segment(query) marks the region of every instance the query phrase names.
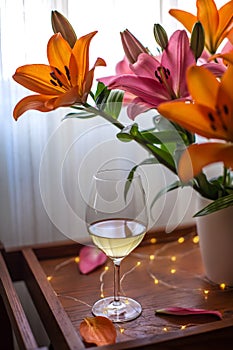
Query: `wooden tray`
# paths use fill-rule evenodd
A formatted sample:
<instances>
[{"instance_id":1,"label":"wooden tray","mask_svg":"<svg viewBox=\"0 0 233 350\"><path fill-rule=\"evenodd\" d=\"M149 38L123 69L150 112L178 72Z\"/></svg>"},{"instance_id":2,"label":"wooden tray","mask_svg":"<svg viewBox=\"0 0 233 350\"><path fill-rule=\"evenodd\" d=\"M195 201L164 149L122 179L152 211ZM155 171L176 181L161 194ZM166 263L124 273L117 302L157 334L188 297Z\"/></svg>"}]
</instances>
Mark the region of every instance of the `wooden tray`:
<instances>
[{"instance_id":1,"label":"wooden tray","mask_svg":"<svg viewBox=\"0 0 233 350\"><path fill-rule=\"evenodd\" d=\"M128 257L122 263L122 285L123 293L138 300L143 308L142 315L135 320L123 324L119 323L116 326L118 336L116 344L103 347L89 346L89 349L163 349L209 349L230 348L233 340L233 289L212 284L206 280L203 271L198 244L194 242L195 230L191 228L187 230L180 230L174 240L161 240L156 243L152 233L148 234L140 246ZM1 275L0 293L3 301L0 305L0 313L4 311L9 317L9 321L15 333L21 349L38 349L35 339L13 286L13 281L23 280L27 286L52 345L54 350L81 349L88 347L83 342L79 333L79 325L83 318L92 316L91 311L91 306L102 294L108 296L112 294L113 272L111 262L107 261L105 265L87 275L80 274L78 267L77 259L81 245L73 242L61 242L53 244L6 250L2 249L4 259L0 259ZM217 310L222 313L222 319L212 315L169 316L155 314L155 310L170 306L177 306ZM4 323L5 329L9 329L8 324Z\"/></svg>"}]
</instances>

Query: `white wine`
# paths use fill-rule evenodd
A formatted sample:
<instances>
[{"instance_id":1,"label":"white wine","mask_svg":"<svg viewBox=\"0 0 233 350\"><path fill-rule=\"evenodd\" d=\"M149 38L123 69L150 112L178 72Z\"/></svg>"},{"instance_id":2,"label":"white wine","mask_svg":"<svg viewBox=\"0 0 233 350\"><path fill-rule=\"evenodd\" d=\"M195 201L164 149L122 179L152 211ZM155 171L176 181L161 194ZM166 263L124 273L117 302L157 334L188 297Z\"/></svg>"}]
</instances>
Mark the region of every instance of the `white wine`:
<instances>
[{"instance_id":1,"label":"white wine","mask_svg":"<svg viewBox=\"0 0 233 350\"><path fill-rule=\"evenodd\" d=\"M139 222L133 220L123 219L111 219L97 222L90 225L88 229L94 244L106 254L109 258L116 259L123 258L133 251L132 250L138 246L142 240L146 232L146 226Z\"/></svg>"}]
</instances>

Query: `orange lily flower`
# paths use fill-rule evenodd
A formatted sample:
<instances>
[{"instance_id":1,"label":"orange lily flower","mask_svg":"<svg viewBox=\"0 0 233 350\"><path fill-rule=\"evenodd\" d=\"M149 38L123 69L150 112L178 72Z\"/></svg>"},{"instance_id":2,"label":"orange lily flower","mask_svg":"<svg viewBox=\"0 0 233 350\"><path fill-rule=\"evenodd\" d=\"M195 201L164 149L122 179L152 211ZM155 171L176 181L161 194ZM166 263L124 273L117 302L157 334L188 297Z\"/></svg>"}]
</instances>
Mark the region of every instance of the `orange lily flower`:
<instances>
[{"instance_id":1,"label":"orange lily flower","mask_svg":"<svg viewBox=\"0 0 233 350\"><path fill-rule=\"evenodd\" d=\"M191 32L194 25L197 21L200 21L204 29L205 33L205 45L209 52L212 54L216 53L217 49L222 42L224 38L228 36L232 36L233 32L233 1L229 1L229 2L225 4L218 10L214 1L215 0L196 0L197 12L196 16L188 12L182 10L176 9L172 9L168 12L185 26L184 27L190 32Z\"/></svg>"},{"instance_id":2,"label":"orange lily flower","mask_svg":"<svg viewBox=\"0 0 233 350\"><path fill-rule=\"evenodd\" d=\"M232 65L233 65L233 51L232 47L229 48L232 50L225 52L227 53L220 53L213 55L209 58L209 61L217 58L222 58L225 65L229 64Z\"/></svg>"},{"instance_id":3,"label":"orange lily flower","mask_svg":"<svg viewBox=\"0 0 233 350\"><path fill-rule=\"evenodd\" d=\"M159 105L158 110L162 115L174 122L179 124L191 132L198 134L204 137L222 141L216 142L208 142L200 144L192 144L183 153L179 162L178 173L182 181L186 182L197 176L206 165L217 162L223 162L227 168L233 169L233 91L232 87L233 73L233 66L229 66L220 81L206 68L198 66L191 66L187 71L187 79L188 89L194 102L188 103L178 101L163 103Z\"/></svg>"},{"instance_id":4,"label":"orange lily flower","mask_svg":"<svg viewBox=\"0 0 233 350\"><path fill-rule=\"evenodd\" d=\"M25 97L17 103L14 109L13 115L16 121L25 111L32 109L44 112L48 112L62 106L71 106L75 104L85 104L93 82L94 74L94 70L96 66L105 66L106 64L104 60L100 58L97 59L92 69L89 70L89 49L90 41L97 32L95 31L82 37L77 40L73 48L67 42L60 33L53 35L50 39L47 46L47 54L49 65L41 64L36 64L26 65L18 68L13 76L14 80L28 89L37 93L37 94Z\"/></svg>"}]
</instances>

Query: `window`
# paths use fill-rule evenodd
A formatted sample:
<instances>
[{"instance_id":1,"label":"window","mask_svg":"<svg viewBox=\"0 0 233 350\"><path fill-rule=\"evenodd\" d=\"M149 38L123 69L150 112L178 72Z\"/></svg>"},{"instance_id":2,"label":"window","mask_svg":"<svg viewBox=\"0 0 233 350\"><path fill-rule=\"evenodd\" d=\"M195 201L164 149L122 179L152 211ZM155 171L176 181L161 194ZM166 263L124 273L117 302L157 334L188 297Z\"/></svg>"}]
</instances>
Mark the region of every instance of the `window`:
<instances>
[{"instance_id":1,"label":"window","mask_svg":"<svg viewBox=\"0 0 233 350\"><path fill-rule=\"evenodd\" d=\"M119 32L127 28L153 52L156 48L153 36L153 23L161 22L169 33L179 26L168 14L168 10L173 7L179 7L191 11L192 6L195 11L195 0L189 1L176 0L164 1L146 0L142 1L128 0L104 0L100 2L93 0L78 2L74 0L43 0L35 2L28 0L0 0L0 45L1 51L0 66L1 78L0 117L1 121L0 152L1 161L0 178L0 193L1 199L0 222L1 239L6 246L64 239L63 234L72 238L86 230L83 221L83 203L88 184L85 185L85 176L80 175L79 168L85 165L85 174L89 174L91 170L92 151L95 147L94 139L98 144L99 155L104 155L101 147L112 150L109 157L129 154L136 161L135 149L128 148L126 153L126 145L116 146L115 133L111 126L101 125L93 120L82 122L75 120L64 122L61 127L61 120L65 113L64 109L45 114L29 110L17 123L13 119L12 114L15 104L29 92L13 81L12 76L17 67L29 63L47 63L46 47L49 37L53 34L50 22L51 10L56 9L68 17L79 36L97 29L98 33L91 45L91 53L94 57L101 56L107 61L108 67L96 69L96 75L102 76L114 73L115 65L123 56ZM171 221L183 216L185 203L178 203ZM160 214L158 226L166 225L168 212L172 213L173 203L165 214ZM83 185L78 197L73 196L78 184L76 175L81 176L79 180ZM102 137L94 131L100 127L103 131ZM151 182L161 184L158 180L154 181L154 176L150 172ZM188 212L184 220L190 220L191 216ZM56 205L52 203L54 196L58 199ZM225 1L218 1L219 6ZM61 191L57 191L56 183Z\"/></svg>"}]
</instances>

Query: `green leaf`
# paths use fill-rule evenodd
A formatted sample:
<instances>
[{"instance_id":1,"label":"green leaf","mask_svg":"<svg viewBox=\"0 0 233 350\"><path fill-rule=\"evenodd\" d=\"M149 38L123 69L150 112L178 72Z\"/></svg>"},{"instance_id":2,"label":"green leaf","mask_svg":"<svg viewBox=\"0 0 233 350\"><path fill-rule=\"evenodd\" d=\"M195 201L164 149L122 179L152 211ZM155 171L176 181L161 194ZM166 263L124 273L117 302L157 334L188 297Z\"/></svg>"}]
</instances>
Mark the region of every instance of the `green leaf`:
<instances>
[{"instance_id":1,"label":"green leaf","mask_svg":"<svg viewBox=\"0 0 233 350\"><path fill-rule=\"evenodd\" d=\"M128 178L129 182L125 188L125 190L124 194L125 198L126 198L131 182L134 176L134 174L138 167L142 165L161 164L154 158L148 158L144 160L132 168L130 172L129 173Z\"/></svg>"},{"instance_id":2,"label":"green leaf","mask_svg":"<svg viewBox=\"0 0 233 350\"><path fill-rule=\"evenodd\" d=\"M214 200L218 198L219 192L221 191L221 187L218 181L214 181L212 182L208 180L206 175L202 172L196 176L195 179L195 180L197 184L197 189L200 194L204 197Z\"/></svg>"},{"instance_id":3,"label":"green leaf","mask_svg":"<svg viewBox=\"0 0 233 350\"><path fill-rule=\"evenodd\" d=\"M179 180L178 180L176 181L168 186L167 186L160 190L154 198L152 202L150 208L151 206L151 210L157 200L163 195L169 192L179 188L180 187L184 187L184 183L183 183Z\"/></svg>"},{"instance_id":4,"label":"green leaf","mask_svg":"<svg viewBox=\"0 0 233 350\"><path fill-rule=\"evenodd\" d=\"M124 142L128 142L134 140L134 139L136 136L140 136L140 134L138 130L138 126L135 122L135 124L130 125L126 127L120 132L117 134L117 138L120 140Z\"/></svg>"},{"instance_id":5,"label":"green leaf","mask_svg":"<svg viewBox=\"0 0 233 350\"><path fill-rule=\"evenodd\" d=\"M108 90L108 89L103 83L99 82L98 83L96 92L94 96L94 100L99 109L104 109L104 107L108 98L110 94L110 90Z\"/></svg>"},{"instance_id":6,"label":"green leaf","mask_svg":"<svg viewBox=\"0 0 233 350\"><path fill-rule=\"evenodd\" d=\"M117 90L111 90L110 93L106 99L104 109L105 113L109 114L115 119L117 119L119 115L121 110L124 93L123 91Z\"/></svg>"},{"instance_id":7,"label":"green leaf","mask_svg":"<svg viewBox=\"0 0 233 350\"><path fill-rule=\"evenodd\" d=\"M165 150L155 146L156 145L152 145L148 144L148 148L153 152L154 157L156 157L156 155L159 159L159 162L162 164L166 164L165 166L169 167L175 174L177 174L176 165L172 156L169 152Z\"/></svg>"},{"instance_id":8,"label":"green leaf","mask_svg":"<svg viewBox=\"0 0 233 350\"><path fill-rule=\"evenodd\" d=\"M219 210L221 210L230 206L233 206L233 194L231 194L217 199L199 211L194 215L194 217L198 217L213 213Z\"/></svg>"},{"instance_id":9,"label":"green leaf","mask_svg":"<svg viewBox=\"0 0 233 350\"><path fill-rule=\"evenodd\" d=\"M129 142L133 140L133 138L130 134L122 132L121 132L116 135L119 140L123 142Z\"/></svg>"},{"instance_id":10,"label":"green leaf","mask_svg":"<svg viewBox=\"0 0 233 350\"><path fill-rule=\"evenodd\" d=\"M74 113L70 113L66 115L63 119L63 120L71 118L90 119L89 118L97 117L96 116L96 114L90 112L85 110L79 111L81 112Z\"/></svg>"},{"instance_id":11,"label":"green leaf","mask_svg":"<svg viewBox=\"0 0 233 350\"><path fill-rule=\"evenodd\" d=\"M157 131L153 132L146 130L147 131L142 131L141 134L147 141L153 144L159 144L175 142L181 142L182 140L180 133L173 131L175 130Z\"/></svg>"}]
</instances>

